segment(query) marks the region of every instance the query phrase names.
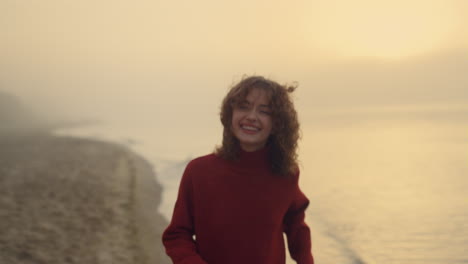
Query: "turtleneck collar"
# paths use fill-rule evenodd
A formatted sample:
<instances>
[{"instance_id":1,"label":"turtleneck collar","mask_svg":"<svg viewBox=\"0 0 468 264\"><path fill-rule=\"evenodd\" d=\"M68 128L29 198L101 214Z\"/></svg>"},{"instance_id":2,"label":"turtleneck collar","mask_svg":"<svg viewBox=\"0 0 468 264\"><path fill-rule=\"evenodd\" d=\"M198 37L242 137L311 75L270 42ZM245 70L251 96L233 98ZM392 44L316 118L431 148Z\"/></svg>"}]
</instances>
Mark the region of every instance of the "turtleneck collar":
<instances>
[{"instance_id":1,"label":"turtleneck collar","mask_svg":"<svg viewBox=\"0 0 468 264\"><path fill-rule=\"evenodd\" d=\"M235 165L237 165L241 166L245 168L264 168L269 165L268 164L268 154L269 148L270 147L266 146L258 150L250 152L246 151L241 148L239 150L239 159L235 161Z\"/></svg>"}]
</instances>

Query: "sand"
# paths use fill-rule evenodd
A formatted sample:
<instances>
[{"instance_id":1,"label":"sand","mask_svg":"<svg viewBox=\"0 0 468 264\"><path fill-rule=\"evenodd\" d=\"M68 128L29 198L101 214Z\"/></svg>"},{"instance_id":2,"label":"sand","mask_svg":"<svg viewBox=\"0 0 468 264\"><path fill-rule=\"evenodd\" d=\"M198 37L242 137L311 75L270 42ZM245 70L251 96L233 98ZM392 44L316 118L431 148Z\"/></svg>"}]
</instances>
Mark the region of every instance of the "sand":
<instances>
[{"instance_id":1,"label":"sand","mask_svg":"<svg viewBox=\"0 0 468 264\"><path fill-rule=\"evenodd\" d=\"M169 259L165 256L161 242L161 233L168 223L157 210L161 197L161 186L156 182L151 165L142 158L123 146L91 140L42 134L38 135L4 136L0 137L0 263L16 264L17 263L52 264L56 263L117 264L123 263L160 264L170 263Z\"/></svg>"}]
</instances>

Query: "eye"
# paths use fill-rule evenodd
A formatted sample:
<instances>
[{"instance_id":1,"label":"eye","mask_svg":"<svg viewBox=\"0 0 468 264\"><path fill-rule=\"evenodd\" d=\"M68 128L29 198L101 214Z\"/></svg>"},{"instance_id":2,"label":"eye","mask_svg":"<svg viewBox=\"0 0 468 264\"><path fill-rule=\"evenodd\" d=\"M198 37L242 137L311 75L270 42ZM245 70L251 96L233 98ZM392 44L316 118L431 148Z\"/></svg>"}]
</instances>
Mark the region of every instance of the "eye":
<instances>
[{"instance_id":1,"label":"eye","mask_svg":"<svg viewBox=\"0 0 468 264\"><path fill-rule=\"evenodd\" d=\"M263 114L268 115L272 115L271 111L263 110L261 110L260 113Z\"/></svg>"},{"instance_id":2,"label":"eye","mask_svg":"<svg viewBox=\"0 0 468 264\"><path fill-rule=\"evenodd\" d=\"M259 112L262 114L267 115L272 115L272 112L270 107L268 106L262 106L259 108Z\"/></svg>"},{"instance_id":3,"label":"eye","mask_svg":"<svg viewBox=\"0 0 468 264\"><path fill-rule=\"evenodd\" d=\"M246 102L242 102L238 104L237 107L238 109L247 110L249 108L249 104Z\"/></svg>"}]
</instances>

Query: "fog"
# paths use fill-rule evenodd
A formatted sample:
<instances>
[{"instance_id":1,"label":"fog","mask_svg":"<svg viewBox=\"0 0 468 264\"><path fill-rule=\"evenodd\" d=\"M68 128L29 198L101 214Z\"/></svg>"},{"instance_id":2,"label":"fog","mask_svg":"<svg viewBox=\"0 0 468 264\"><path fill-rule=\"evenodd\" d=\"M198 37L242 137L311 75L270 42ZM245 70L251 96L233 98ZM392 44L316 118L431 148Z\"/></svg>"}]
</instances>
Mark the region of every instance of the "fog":
<instances>
[{"instance_id":1,"label":"fog","mask_svg":"<svg viewBox=\"0 0 468 264\"><path fill-rule=\"evenodd\" d=\"M268 67L268 71L255 71L253 65L238 66L234 65L220 66L205 64L196 69L169 69L154 72L118 69L68 69L41 69L36 73L12 72L2 77L2 90L19 96L24 104L46 117L57 118L114 120L171 123L172 126L178 126L185 122L196 120L200 123L216 121L220 102L230 85L241 78L243 74L264 74L281 82L297 82L299 86L294 96L300 114L306 123L308 117L333 113L335 117L343 115L370 113L377 114L404 113L408 115L423 112L436 114L441 112L456 115L467 112L468 100L468 57L466 53L455 51L405 61L389 62L374 60L369 60L334 62L319 64ZM244 68L251 69L244 72Z\"/></svg>"},{"instance_id":2,"label":"fog","mask_svg":"<svg viewBox=\"0 0 468 264\"><path fill-rule=\"evenodd\" d=\"M300 86L294 96L303 123L313 122L319 113L328 118L352 114L357 115L367 114L389 116L394 112L400 115L426 113L447 116L464 116L468 102L468 57L466 48L468 39L466 11L468 7L465 1L384 1L386 9L362 0L353 3L336 1L292 1L287 3L256 1L244 1L223 4L212 1L174 3L163 1L82 1L78 2L49 0L38 2L1 1L0 6L0 29L2 40L0 52L0 90L17 96L35 112L50 119L85 120L112 120L122 122L150 122L179 129L188 125L211 126L218 123L217 115L220 103L229 86L245 75L261 74L283 83L297 82ZM366 21L375 23L372 28L363 26ZM387 23L398 19L393 28Z\"/></svg>"}]
</instances>

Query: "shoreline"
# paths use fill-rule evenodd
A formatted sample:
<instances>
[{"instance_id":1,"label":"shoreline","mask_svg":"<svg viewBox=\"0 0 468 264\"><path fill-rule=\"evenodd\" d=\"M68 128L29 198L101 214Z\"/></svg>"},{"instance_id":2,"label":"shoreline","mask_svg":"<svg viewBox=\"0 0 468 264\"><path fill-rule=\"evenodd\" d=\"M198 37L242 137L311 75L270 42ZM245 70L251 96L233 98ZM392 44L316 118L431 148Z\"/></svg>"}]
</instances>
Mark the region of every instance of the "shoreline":
<instances>
[{"instance_id":1,"label":"shoreline","mask_svg":"<svg viewBox=\"0 0 468 264\"><path fill-rule=\"evenodd\" d=\"M0 216L2 220L0 224L0 262L11 263L117 263L171 263L165 254L161 241L161 234L168 223L158 210L161 200L162 187L157 181L151 164L141 156L123 145L91 139L42 133L38 134L9 135L0 137Z\"/></svg>"}]
</instances>

